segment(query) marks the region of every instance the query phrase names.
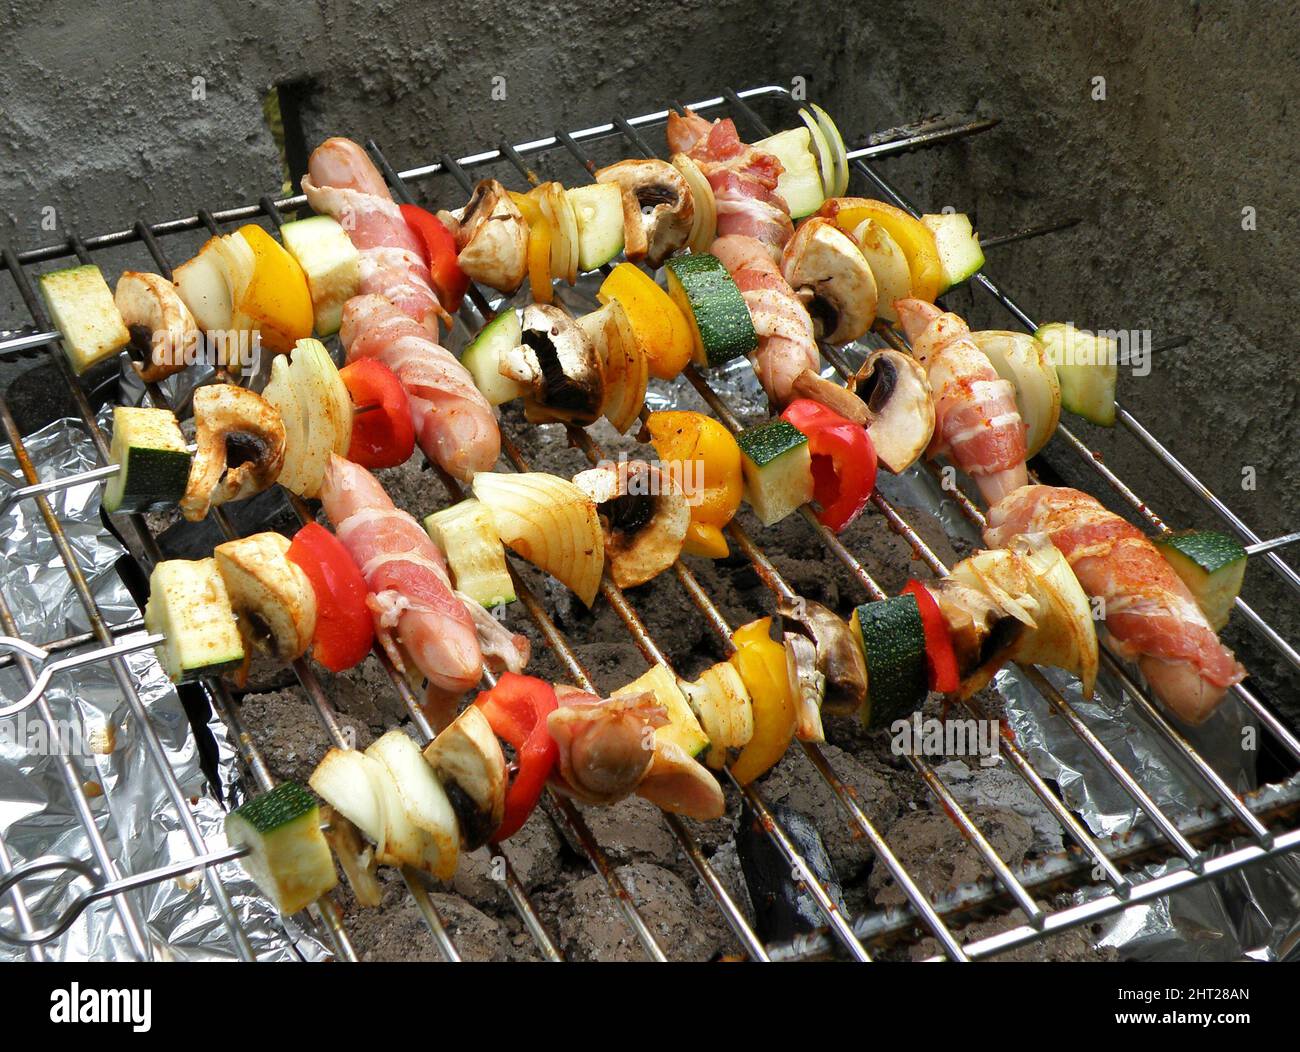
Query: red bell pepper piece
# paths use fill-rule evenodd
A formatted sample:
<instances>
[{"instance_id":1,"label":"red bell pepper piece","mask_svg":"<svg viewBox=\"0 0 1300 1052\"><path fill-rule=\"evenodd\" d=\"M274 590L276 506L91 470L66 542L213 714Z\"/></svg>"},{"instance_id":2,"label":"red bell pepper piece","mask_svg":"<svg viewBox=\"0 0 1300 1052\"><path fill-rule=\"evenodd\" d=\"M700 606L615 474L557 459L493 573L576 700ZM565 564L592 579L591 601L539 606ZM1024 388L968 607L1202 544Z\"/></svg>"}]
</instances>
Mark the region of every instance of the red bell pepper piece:
<instances>
[{"instance_id":1,"label":"red bell pepper piece","mask_svg":"<svg viewBox=\"0 0 1300 1052\"><path fill-rule=\"evenodd\" d=\"M296 532L286 556L304 571L312 586L317 602L317 620L312 645L313 658L332 672L339 672L359 664L371 650L374 638L373 618L367 603L368 590L361 573L348 551L335 536L319 524L309 523Z\"/></svg>"},{"instance_id":2,"label":"red bell pepper piece","mask_svg":"<svg viewBox=\"0 0 1300 1052\"><path fill-rule=\"evenodd\" d=\"M959 675L955 653L947 624L936 601L924 584L911 578L901 593L914 595L921 616L926 645L926 656L929 675L929 689L949 694L959 688Z\"/></svg>"},{"instance_id":3,"label":"red bell pepper piece","mask_svg":"<svg viewBox=\"0 0 1300 1052\"><path fill-rule=\"evenodd\" d=\"M874 447L865 429L817 402L807 399L796 399L787 406L781 416L809 438L815 498L821 509L816 518L835 533L842 531L864 508L874 488L877 470L877 460Z\"/></svg>"},{"instance_id":4,"label":"red bell pepper piece","mask_svg":"<svg viewBox=\"0 0 1300 1052\"><path fill-rule=\"evenodd\" d=\"M547 727L547 715L558 707L555 691L549 683L534 677L504 672L495 687L479 694L474 703L481 709L495 733L515 749L517 771L506 793L503 821L493 836L498 841L506 839L521 828L535 807L552 769L558 761L558 749Z\"/></svg>"},{"instance_id":5,"label":"red bell pepper piece","mask_svg":"<svg viewBox=\"0 0 1300 1052\"><path fill-rule=\"evenodd\" d=\"M362 358L340 369L340 375L356 407L347 459L366 468L382 468L400 465L411 456L416 441L408 396L399 379L387 366L375 359Z\"/></svg>"},{"instance_id":6,"label":"red bell pepper piece","mask_svg":"<svg viewBox=\"0 0 1300 1052\"><path fill-rule=\"evenodd\" d=\"M425 247L425 261L429 268L434 290L442 307L450 313L458 310L469 287L469 278L459 267L454 235L435 215L416 205L402 204L399 208L404 219Z\"/></svg>"}]
</instances>

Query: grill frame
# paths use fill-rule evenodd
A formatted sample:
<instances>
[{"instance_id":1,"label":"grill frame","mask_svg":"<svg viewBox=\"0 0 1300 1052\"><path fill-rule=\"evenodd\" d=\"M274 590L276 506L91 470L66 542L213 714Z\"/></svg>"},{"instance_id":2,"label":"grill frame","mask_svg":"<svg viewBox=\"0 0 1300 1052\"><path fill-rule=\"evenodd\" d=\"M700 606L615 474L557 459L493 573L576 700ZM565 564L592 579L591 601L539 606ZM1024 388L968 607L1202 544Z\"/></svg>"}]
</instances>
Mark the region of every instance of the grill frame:
<instances>
[{"instance_id":1,"label":"grill frame","mask_svg":"<svg viewBox=\"0 0 1300 1052\"><path fill-rule=\"evenodd\" d=\"M1154 823L1140 847L1164 858L1181 857L1188 867L1155 880L1134 881L1118 869L1138 848L1101 843L1080 824L1015 744L1004 737L999 749L1061 825L1077 852L1037 871L1017 872L1001 859L926 760L908 756L912 767L983 859L993 879L932 904L855 801L817 744L800 743L819 776L827 782L853 832L865 838L908 896L909 908L844 917L772 815L757 787L738 787L813 896L827 921L826 930L789 946L765 947L728 894L684 822L666 814L667 824L743 950L756 961L840 953L865 961L872 956L867 944L917 934L934 936L949 959L986 957L1300 846L1300 827L1274 833L1264 824L1300 806L1300 774L1241 799L1222 781L1120 668L1121 683L1169 744L1182 753L1220 804L1191 821L1167 816L1036 669L1027 670L1030 679ZM142 244L162 274L172 271L158 237L247 220L265 220L278 230L282 211L307 203L297 195L150 225L141 218L131 229L86 239L68 231L66 242L18 253L4 247L3 259L39 331L0 340L0 356L48 347L59 366L102 461L107 462L107 443L35 295L24 266L70 256L89 263L96 249ZM407 184L445 173L468 192L468 169L505 160L525 179L536 179L525 159L563 149L590 174L593 165L580 143L619 138L638 156L656 156L639 131L666 121L668 109L572 132L396 172L373 141L367 146L399 198L413 200ZM114 627L103 621L44 493L61 482L38 479L6 402L0 399L0 422L23 467L24 489L11 478L5 499L37 500L91 623L93 632L47 645L49 654L94 641L106 648L124 636L139 650L139 618ZM940 122L874 140L851 154L854 170L887 200L914 212L908 202L866 160L946 142L988 129L995 121ZM576 807L554 796L555 812L598 873L650 960L667 957ZM190 815L152 729L145 739L186 832L238 956L252 953L212 866L230 855L209 852ZM128 887L175 876L176 865L123 879L90 820L95 890L82 900L112 896L136 956L148 956ZM1261 539L1121 405L1117 415L1123 426L1251 546ZM219 681L203 681L205 695L227 727L253 780L263 791L273 784L268 765L242 724L230 691ZM593 687L572 646L512 566L522 605L579 686ZM507 895L544 960L563 957L498 844L491 851L505 859ZM783 86L763 86L690 104L710 117L723 109L760 135L769 132L747 100L790 96ZM1028 923L963 945L948 921L974 910L1005 911L1019 907ZM1049 911L1033 895L1057 881L1075 887L1091 865L1111 891L1081 905ZM1168 529L1161 519L1063 424L1057 431L1128 505L1160 532ZM605 575L601 590L647 659L671 665L629 601ZM439 953L449 961L460 957L421 876L402 874ZM673 570L691 602L726 648L731 629L690 569L678 561ZM332 740L347 745L337 716L309 663L299 660L293 670ZM871 599L884 594L853 554L804 507L802 514L826 548L848 569ZM776 598L795 594L738 522L727 531ZM938 576L948 572L941 561L883 495L872 500L888 524ZM326 897L310 913L339 959L357 959L336 905ZM13 861L0 838L0 902L11 906L20 931L33 932L31 908L13 882ZM1300 740L1247 688L1237 687L1234 694L1299 762ZM1298 669L1300 654L1240 598L1237 606L1252 628ZM380 659L416 728L427 738L432 731L407 683L381 653ZM738 421L701 375L689 366L686 376L717 418L733 429ZM152 563L160 554L141 516L129 517L133 553ZM1032 319L982 271L974 280L1032 332ZM108 656L133 715L144 717L121 653ZM1235 834L1252 841L1213 858L1192 842ZM1261 551L1273 571L1300 593L1300 576L1273 551ZM594 463L601 453L586 431L569 427L569 436ZM503 428L503 449L516 470L528 469L520 450ZM978 524L980 510L960 493L953 493L964 516ZM473 288L470 302L484 321L492 312L481 291ZM1055 224L991 240L1000 243L1062 228ZM16 652L11 661L35 682L31 657ZM434 467L451 500L460 499L459 484ZM839 351L822 348L827 359L843 376L848 366ZM0 627L13 636L13 618L0 595ZM75 800L90 808L78 779L64 775ZM227 538L235 533L222 508L215 520ZM33 961L46 958L38 942L27 949ZM300 518L311 518L303 502L290 498ZM896 346L904 346L898 334L886 329L881 335ZM148 392L158 405L168 405L155 386ZM19 874L38 868L35 859L18 867ZM972 701L971 715L985 716ZM44 718L43 695L35 703Z\"/></svg>"}]
</instances>

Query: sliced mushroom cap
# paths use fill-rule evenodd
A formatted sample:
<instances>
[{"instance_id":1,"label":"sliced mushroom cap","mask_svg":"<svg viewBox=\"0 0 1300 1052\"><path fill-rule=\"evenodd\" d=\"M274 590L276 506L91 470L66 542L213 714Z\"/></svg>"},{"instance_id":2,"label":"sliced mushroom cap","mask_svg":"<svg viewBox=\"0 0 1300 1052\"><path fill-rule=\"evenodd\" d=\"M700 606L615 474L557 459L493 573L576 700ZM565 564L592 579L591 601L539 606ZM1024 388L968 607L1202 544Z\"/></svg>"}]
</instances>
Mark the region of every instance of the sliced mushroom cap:
<instances>
[{"instance_id":1,"label":"sliced mushroom cap","mask_svg":"<svg viewBox=\"0 0 1300 1052\"><path fill-rule=\"evenodd\" d=\"M279 412L259 395L247 389L227 384L216 384L199 387L193 397L197 447L185 493L180 502L181 513L190 521L202 521L211 506L247 497L266 489L276 481L284 461L285 431Z\"/></svg>"},{"instance_id":2,"label":"sliced mushroom cap","mask_svg":"<svg viewBox=\"0 0 1300 1052\"><path fill-rule=\"evenodd\" d=\"M858 395L866 404L873 418L868 430L880 462L892 473L901 473L923 454L934 432L935 416L930 386L924 369L908 355L892 349L883 349L873 353L854 377L852 384Z\"/></svg>"},{"instance_id":3,"label":"sliced mushroom cap","mask_svg":"<svg viewBox=\"0 0 1300 1052\"><path fill-rule=\"evenodd\" d=\"M131 344L140 351L144 364L134 363L137 371L145 382L156 382L185 368L197 352L201 337L194 318L173 284L156 274L127 271L121 275L114 293L115 304L131 336Z\"/></svg>"},{"instance_id":4,"label":"sliced mushroom cap","mask_svg":"<svg viewBox=\"0 0 1300 1052\"><path fill-rule=\"evenodd\" d=\"M455 212L442 212L438 215L455 234L459 266L471 279L508 294L518 288L527 273L528 224L504 186L495 179L479 181L465 207Z\"/></svg>"},{"instance_id":5,"label":"sliced mushroom cap","mask_svg":"<svg viewBox=\"0 0 1300 1052\"><path fill-rule=\"evenodd\" d=\"M317 621L317 606L314 591L304 571L286 557L290 544L288 539L275 532L264 532L218 544L213 553L246 644L285 662L301 656L310 644Z\"/></svg>"},{"instance_id":6,"label":"sliced mushroom cap","mask_svg":"<svg viewBox=\"0 0 1300 1052\"><path fill-rule=\"evenodd\" d=\"M573 482L595 502L604 534L606 554L611 575L620 588L632 587L649 580L671 565L680 553L690 521L690 506L674 480L656 467L640 460L603 464L574 476Z\"/></svg>"},{"instance_id":7,"label":"sliced mushroom cap","mask_svg":"<svg viewBox=\"0 0 1300 1052\"><path fill-rule=\"evenodd\" d=\"M534 423L553 422L592 423L599 417L604 399L604 375L600 355L582 328L560 308L551 305L531 304L523 310L520 346L505 352L500 359L498 368L502 375L526 387L525 406L527 418Z\"/></svg>"},{"instance_id":8,"label":"sliced mushroom cap","mask_svg":"<svg viewBox=\"0 0 1300 1052\"><path fill-rule=\"evenodd\" d=\"M505 758L499 742L481 709L471 704L425 748L423 755L434 771L456 813L464 850L473 850L486 843L502 822L508 775Z\"/></svg>"},{"instance_id":9,"label":"sliced mushroom cap","mask_svg":"<svg viewBox=\"0 0 1300 1052\"><path fill-rule=\"evenodd\" d=\"M821 710L836 715L852 715L864 704L867 694L867 671L865 659L846 622L823 605L800 597L793 601L782 601L779 609L783 618L794 622L813 641L816 651L816 669L826 680Z\"/></svg>"},{"instance_id":10,"label":"sliced mushroom cap","mask_svg":"<svg viewBox=\"0 0 1300 1052\"><path fill-rule=\"evenodd\" d=\"M794 396L810 399L830 409L846 419L865 427L870 425L872 418L867 405L855 392L823 377L812 369L806 368L793 380L792 389Z\"/></svg>"},{"instance_id":11,"label":"sliced mushroom cap","mask_svg":"<svg viewBox=\"0 0 1300 1052\"><path fill-rule=\"evenodd\" d=\"M808 309L817 337L837 346L858 339L868 331L875 320L877 305L877 285L869 265L854 241L833 222L823 218L812 218L802 224L784 248L781 269L787 281Z\"/></svg>"},{"instance_id":12,"label":"sliced mushroom cap","mask_svg":"<svg viewBox=\"0 0 1300 1052\"><path fill-rule=\"evenodd\" d=\"M669 163L658 159L620 161L595 172L597 182L617 184L623 192L625 239L624 254L631 263L643 261L656 268L675 251L685 246L690 236L694 214L694 204L688 185L678 170Z\"/></svg>"}]
</instances>

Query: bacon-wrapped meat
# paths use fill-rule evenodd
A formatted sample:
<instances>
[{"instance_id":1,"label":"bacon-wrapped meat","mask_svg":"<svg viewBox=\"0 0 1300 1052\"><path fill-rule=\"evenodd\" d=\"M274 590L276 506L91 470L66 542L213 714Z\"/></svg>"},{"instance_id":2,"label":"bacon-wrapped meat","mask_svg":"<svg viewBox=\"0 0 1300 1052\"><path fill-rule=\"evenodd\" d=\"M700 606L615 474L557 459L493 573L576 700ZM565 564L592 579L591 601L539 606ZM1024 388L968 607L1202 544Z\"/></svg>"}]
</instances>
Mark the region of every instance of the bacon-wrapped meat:
<instances>
[{"instance_id":1,"label":"bacon-wrapped meat","mask_svg":"<svg viewBox=\"0 0 1300 1052\"><path fill-rule=\"evenodd\" d=\"M1183 720L1196 724L1206 719L1221 700L1227 688L1243 679L1247 673L1217 637L1192 595L1149 539L1137 528L1105 508L1090 495L1068 488L1028 485L991 507L984 541L991 546L1003 546L1016 534L1045 531L1070 563L1085 593L1104 600L1105 628L1122 657L1136 661L1158 699Z\"/></svg>"},{"instance_id":2,"label":"bacon-wrapped meat","mask_svg":"<svg viewBox=\"0 0 1300 1052\"><path fill-rule=\"evenodd\" d=\"M666 134L670 148L674 153L685 153L695 160L712 187L716 203L718 235L743 235L761 242L774 260L779 262L781 250L793 233L793 225L786 202L775 191L783 169L777 157L742 142L731 118L710 122L688 110L684 116L674 112L669 115Z\"/></svg>"},{"instance_id":3,"label":"bacon-wrapped meat","mask_svg":"<svg viewBox=\"0 0 1300 1052\"><path fill-rule=\"evenodd\" d=\"M418 239L405 222L382 177L361 146L347 138L333 137L321 144L310 156L308 174L302 178L302 188L315 212L332 216L345 228L360 255L361 292L384 296L402 312L436 336L439 317L451 322L436 297Z\"/></svg>"},{"instance_id":4,"label":"bacon-wrapped meat","mask_svg":"<svg viewBox=\"0 0 1300 1052\"><path fill-rule=\"evenodd\" d=\"M928 455L948 454L960 469L975 479L985 500L991 505L1027 483L1025 426L1019 414L1013 385L1000 377L984 353L970 338L970 330L963 319L918 299L904 299L894 304L917 361L926 369L935 405L935 429Z\"/></svg>"},{"instance_id":5,"label":"bacon-wrapped meat","mask_svg":"<svg viewBox=\"0 0 1300 1052\"><path fill-rule=\"evenodd\" d=\"M751 237L739 235L719 236L710 250L727 268L748 306L760 344L751 357L761 383L775 407L782 407L791 399L794 380L805 369L820 370L820 360L812 321L803 303L793 291L763 244Z\"/></svg>"},{"instance_id":6,"label":"bacon-wrapped meat","mask_svg":"<svg viewBox=\"0 0 1300 1052\"><path fill-rule=\"evenodd\" d=\"M407 315L380 295L361 295L349 300L343 310L340 339L350 362L367 356L379 359L397 375L407 393L417 437L422 451L457 479L468 480L475 472L493 469L500 452L500 435L496 415L462 364Z\"/></svg>"},{"instance_id":7,"label":"bacon-wrapped meat","mask_svg":"<svg viewBox=\"0 0 1300 1052\"><path fill-rule=\"evenodd\" d=\"M412 663L441 693L460 694L472 688L482 677L482 656L472 616L451 590L443 555L412 516L396 508L378 481L366 469L332 454L320 495L327 515L335 525L338 537L360 568L371 594L368 599L379 639L399 670Z\"/></svg>"},{"instance_id":8,"label":"bacon-wrapped meat","mask_svg":"<svg viewBox=\"0 0 1300 1052\"><path fill-rule=\"evenodd\" d=\"M649 770L655 755L653 728L667 723L666 710L648 693L602 699L573 687L558 684L555 691L560 706L547 716L548 728L559 749L559 759L553 778L558 789L582 801L595 804L611 804L633 793Z\"/></svg>"}]
</instances>

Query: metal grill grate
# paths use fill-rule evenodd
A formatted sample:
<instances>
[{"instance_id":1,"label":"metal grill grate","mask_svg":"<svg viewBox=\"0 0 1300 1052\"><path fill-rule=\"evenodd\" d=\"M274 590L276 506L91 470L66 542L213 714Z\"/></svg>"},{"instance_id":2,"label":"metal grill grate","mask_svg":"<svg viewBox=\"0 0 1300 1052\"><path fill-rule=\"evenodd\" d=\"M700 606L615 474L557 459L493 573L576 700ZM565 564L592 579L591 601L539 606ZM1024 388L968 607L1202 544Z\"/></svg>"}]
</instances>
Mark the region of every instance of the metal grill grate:
<instances>
[{"instance_id":1,"label":"metal grill grate","mask_svg":"<svg viewBox=\"0 0 1300 1052\"><path fill-rule=\"evenodd\" d=\"M732 785L750 805L825 917L825 930L792 946L765 946L725 889L693 834L679 817L664 815L669 828L742 949L754 960L838 954L870 961L873 945L931 934L951 960L986 957L1300 846L1294 813L1300 805L1298 777L1244 797L1234 793L1107 652L1102 660L1167 744L1182 758L1217 804L1190 818L1167 815L1037 668L1022 670L1063 721L1151 822L1122 841L1100 841L1084 827L1009 734L999 741L1000 752L1062 828L1075 849L1021 868L1004 861L928 760L909 756L914 771L986 864L990 877L934 902L928 899L815 743L800 743L813 768L829 788L853 834L865 839L910 905L851 919L844 915L754 786ZM109 626L97 606L46 495L73 480L39 479L6 401L0 399L0 423L22 466L23 479L0 475L0 511L19 499L36 501L91 625L91 631L37 647L18 639L13 615L0 595L0 625L7 637L0 666L17 665L31 689L31 703L46 723L54 721L42 690L53 674L92 661L105 661L144 732L149 759L158 768L194 859L123 877L92 817L89 800L69 757L59 758L70 797L90 840L92 860L40 859L16 864L0 838L0 901L33 961L47 958L43 944L92 900L111 898L134 957L150 954L134 889L200 869L237 955L252 956L248 938L213 867L236 853L210 851L204 842L130 678L123 655L151 646L158 638L142 634L141 618ZM160 273L170 278L172 268L158 238L248 220L265 220L278 229L282 211L306 204L301 195L154 224L139 220L132 228L82 240L70 231L63 243L19 253L5 247L2 257L36 325L0 341L0 356L50 349L102 461L108 462L108 445L62 352L24 267L70 256L89 263L95 250L142 244ZM664 123L667 110L567 133L396 172L373 141L368 149L401 200L414 200L407 184L446 174L467 193L470 169L506 161L524 180L537 181L526 159L564 150L589 174L595 167L583 145L613 139L635 156L656 156L640 130ZM581 815L568 799L552 795L553 811L586 856L649 958L666 960L664 948ZM858 177L901 208L912 208L866 161L965 137L993 126L991 121L940 121L873 137L869 145L849 154ZM1120 423L1215 511L1292 588L1300 592L1300 576L1214 495L1131 414L1119 406ZM24 876L57 867L89 879L92 888L46 928L18 881ZM202 687L260 790L273 784L268 764L244 726L228 689L220 680L204 680ZM512 566L520 603L575 684L595 689L573 646ZM509 849L493 843L489 849L504 860L507 896L543 959L559 961L562 955L509 862ZM762 87L694 103L691 108L709 116L727 112L759 135L769 134L748 100L786 98L784 87ZM632 604L606 575L600 590L648 662L670 663ZM404 881L440 954L450 961L460 957L421 875L404 871ZM680 561L672 568L688 600L727 650L732 628L692 571ZM1117 495L1159 531L1166 525L1063 424L1056 431ZM852 552L805 508L800 510L812 533L874 600L885 594ZM776 599L793 599L796 594L761 548L733 521L728 534ZM342 726L312 667L299 659L293 670L333 743L346 748ZM1300 762L1300 741L1252 691L1239 684L1233 693L1294 761ZM1019 908L1026 923L964 945L952 929L967 917ZM888 500L876 493L872 501L887 523L938 576L948 569ZM323 898L310 912L339 959L356 959L336 905ZM740 422L703 375L688 366L686 376L717 418L735 432ZM431 737L430 728L408 683L380 652L387 675L420 734ZM1044 893L1099 882L1106 891L1082 904L1052 911L1041 904ZM1238 609L1252 627L1297 669L1300 654L1239 598ZM129 516L130 548L148 565L160 557L159 545L141 516ZM1147 880L1120 867L1144 857L1181 858L1187 866ZM1035 326L1024 310L981 272L974 280L1032 332ZM478 289L464 318L472 327L490 320L494 311ZM602 453L585 430L569 427L569 438L594 464ZM515 471L529 468L512 436L502 433L502 448ZM985 240L986 248L1061 228L1060 223ZM964 516L982 526L982 512L959 492L952 494ZM850 368L839 351L823 347L823 354L843 378ZM432 464L452 501L462 496L460 485ZM212 512L225 537L236 533L220 507ZM878 335L890 345L905 347L899 333L883 327ZM147 392L156 405L168 406L162 391L150 384ZM1236 836L1230 848L1211 855L1209 846ZM301 500L290 498L302 521L312 518ZM77 476L78 483L107 474L100 469ZM987 715L972 700L963 704L978 718Z\"/></svg>"}]
</instances>

